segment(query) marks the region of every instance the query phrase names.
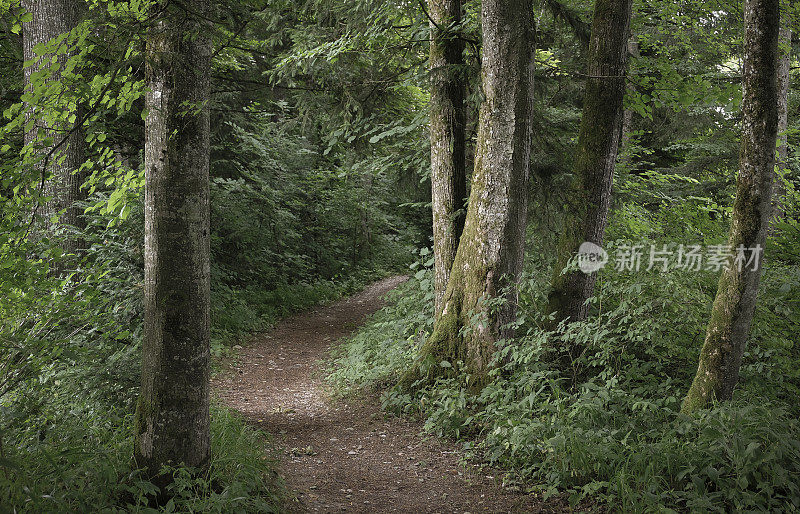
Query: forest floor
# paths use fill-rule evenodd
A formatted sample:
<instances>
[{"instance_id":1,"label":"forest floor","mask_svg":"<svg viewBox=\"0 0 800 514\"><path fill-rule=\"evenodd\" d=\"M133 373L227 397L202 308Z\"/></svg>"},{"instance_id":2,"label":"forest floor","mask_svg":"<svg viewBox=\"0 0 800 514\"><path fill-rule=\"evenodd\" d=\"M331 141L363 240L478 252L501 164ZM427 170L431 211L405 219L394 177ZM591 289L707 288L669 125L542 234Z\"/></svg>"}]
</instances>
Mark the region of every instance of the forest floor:
<instances>
[{"instance_id":1,"label":"forest floor","mask_svg":"<svg viewBox=\"0 0 800 514\"><path fill-rule=\"evenodd\" d=\"M331 348L355 330L366 317L382 307L384 294L406 280L401 275L375 282L357 295L285 319L269 332L255 337L238 348L236 363L214 380L214 388L218 397L254 425L275 436L281 448L280 473L293 497L285 507L291 512L458 512L556 512L565 510L565 505L556 500L544 504L540 498L502 488L496 471L463 462L462 453L455 445L423 434L420 422L383 415L378 397L331 399L323 383L324 362Z\"/></svg>"}]
</instances>

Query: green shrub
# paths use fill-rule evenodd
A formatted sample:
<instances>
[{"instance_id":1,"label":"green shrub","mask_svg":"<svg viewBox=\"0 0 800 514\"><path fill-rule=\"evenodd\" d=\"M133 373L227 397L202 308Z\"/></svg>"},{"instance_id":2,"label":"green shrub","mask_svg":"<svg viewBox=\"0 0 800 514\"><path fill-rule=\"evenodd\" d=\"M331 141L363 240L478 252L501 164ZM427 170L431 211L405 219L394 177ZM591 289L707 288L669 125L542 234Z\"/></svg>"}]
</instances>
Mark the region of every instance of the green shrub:
<instances>
[{"instance_id":1,"label":"green shrub","mask_svg":"<svg viewBox=\"0 0 800 514\"><path fill-rule=\"evenodd\" d=\"M402 284L387 294L388 305L370 317L365 327L361 329L344 345L337 346L333 353L334 358L326 376L329 383L338 394L352 393L362 387L380 388L393 383L412 359L417 348L432 329L433 284L430 269L432 262L427 249L420 251L420 259L410 267L415 273L414 278Z\"/></svg>"},{"instance_id":2,"label":"green shrub","mask_svg":"<svg viewBox=\"0 0 800 514\"><path fill-rule=\"evenodd\" d=\"M717 278L712 272L621 273L609 268L601 274L589 319L556 333L539 330L538 308L541 301L541 274L521 277L519 337L500 343L492 382L476 396L465 391L465 376L450 377L413 393L388 388L383 395L384 408L392 412L423 416L428 432L461 440L467 453L507 469L506 480L547 495L566 494L574 504L588 495L603 501L614 511L692 510L726 512L729 511L800 510L800 428L797 398L797 349L792 340L798 308L797 270L776 264L766 269L762 293L735 403L720 404L693 417L680 415L680 403L693 377ZM431 272L423 270L396 291L392 302L334 354L329 380L340 391L354 391L366 385L390 387L415 358L417 348L432 328Z\"/></svg>"},{"instance_id":3,"label":"green shrub","mask_svg":"<svg viewBox=\"0 0 800 514\"><path fill-rule=\"evenodd\" d=\"M52 406L35 418L16 425L16 429L3 433L5 456L0 466L0 506L15 512L149 512L148 506L158 491L156 486L140 477L140 471L133 468L133 417L124 409L102 410L91 404L81 405L75 400ZM212 460L208 471L199 476L184 468L167 469L175 477L166 494L170 499L161 512L276 512L280 506L282 489L274 468L270 442L266 437L226 410L216 407L212 409Z\"/></svg>"}]
</instances>

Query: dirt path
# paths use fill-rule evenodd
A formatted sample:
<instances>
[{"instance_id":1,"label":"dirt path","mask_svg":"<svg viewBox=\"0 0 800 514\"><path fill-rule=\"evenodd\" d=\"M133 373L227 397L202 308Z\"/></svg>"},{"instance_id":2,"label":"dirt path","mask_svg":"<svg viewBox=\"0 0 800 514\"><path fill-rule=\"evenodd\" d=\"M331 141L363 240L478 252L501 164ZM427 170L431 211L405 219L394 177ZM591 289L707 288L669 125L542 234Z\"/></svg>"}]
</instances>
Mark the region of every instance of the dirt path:
<instances>
[{"instance_id":1,"label":"dirt path","mask_svg":"<svg viewBox=\"0 0 800 514\"><path fill-rule=\"evenodd\" d=\"M243 414L254 424L275 435L284 448L281 473L296 498L289 507L292 512L458 512L543 512L541 502L532 497L502 489L492 475L461 463L459 454L453 445L422 435L420 424L396 418L384 418L377 398L335 403L328 401L319 374L320 360L325 358L331 346L358 327L368 315L380 308L384 294L401 283L405 277L391 277L372 284L356 296L285 319L270 332L255 338L239 351L239 365L213 382L217 395L226 403Z\"/></svg>"}]
</instances>

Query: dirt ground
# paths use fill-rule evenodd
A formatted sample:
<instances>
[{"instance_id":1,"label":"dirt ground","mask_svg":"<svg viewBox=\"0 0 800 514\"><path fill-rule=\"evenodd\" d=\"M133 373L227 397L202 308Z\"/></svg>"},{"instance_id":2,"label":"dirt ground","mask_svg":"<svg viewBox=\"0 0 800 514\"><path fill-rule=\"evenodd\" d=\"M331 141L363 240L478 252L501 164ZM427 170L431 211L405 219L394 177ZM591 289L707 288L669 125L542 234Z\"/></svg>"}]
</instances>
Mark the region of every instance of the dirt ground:
<instances>
[{"instance_id":1,"label":"dirt ground","mask_svg":"<svg viewBox=\"0 0 800 514\"><path fill-rule=\"evenodd\" d=\"M213 381L217 396L260 428L274 435L283 449L280 473L295 497L288 506L289 512L404 512L427 513L520 512L559 512L566 506L557 502L545 504L537 497L503 489L494 472L461 462L460 453L453 444L423 434L420 423L388 416L381 412L378 398L370 397L342 402L329 400L322 383L320 368L331 347L356 329L368 315L380 309L384 294L404 281L406 277L391 277L372 284L355 296L286 319L269 332L256 337L238 349L237 364Z\"/></svg>"}]
</instances>

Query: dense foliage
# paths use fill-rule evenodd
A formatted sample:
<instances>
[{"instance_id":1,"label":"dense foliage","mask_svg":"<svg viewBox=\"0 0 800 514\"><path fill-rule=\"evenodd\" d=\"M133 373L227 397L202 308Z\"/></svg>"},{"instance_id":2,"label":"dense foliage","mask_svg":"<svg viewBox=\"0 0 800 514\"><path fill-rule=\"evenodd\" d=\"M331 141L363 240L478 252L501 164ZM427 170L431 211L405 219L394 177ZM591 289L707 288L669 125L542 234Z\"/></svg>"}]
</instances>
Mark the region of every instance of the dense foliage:
<instances>
[{"instance_id":1,"label":"dense foliage","mask_svg":"<svg viewBox=\"0 0 800 514\"><path fill-rule=\"evenodd\" d=\"M575 0L534 2L537 34L534 129L526 271L522 281L516 338L499 343L489 386L477 393L464 387L469 378L456 374L412 393L391 389L433 327L433 288L431 281L427 55L430 29L423 3L394 0L240 0L215 3L211 147L212 350L222 366L238 336L263 329L288 313L347 294L380 275L412 266L412 279L393 293L392 303L337 352L329 379L340 392L380 389L387 411L422 417L431 432L463 441L464 452L507 469L506 484L546 495L567 493L574 503L586 497L617 510L800 510L800 377L797 335L800 324L799 119L790 115L788 168L781 171L784 215L771 232L756 316L736 400L691 417L679 415L680 401L693 377L719 270L602 271L589 319L556 334L539 328L554 256L549 253L560 230L581 106L590 3ZM0 507L32 512L144 509L157 493L131 462L134 402L138 393L143 317L144 49L153 1L88 0L79 27L36 51L70 56L65 63L47 60L24 88L22 42L23 26L32 19L17 0L0 0L0 369ZM627 245L712 245L724 242L733 201L739 131L742 8L739 2L635 1L627 109L631 115L615 176L608 251ZM281 491L271 467L269 440L218 405L212 412L213 463L202 477L177 468L167 509L191 512L270 511L279 508ZM51 134L25 146L23 136L31 110L53 125L80 123L86 145L83 225L44 233L40 206L48 201L39 149L57 143ZM480 90L480 1L470 0L460 32L466 43L464 73L468 87L468 162L472 165ZM792 42L790 113L798 112L797 36ZM83 240L85 252L63 255L64 238ZM800 20L800 4L787 7Z\"/></svg>"},{"instance_id":2,"label":"dense foliage","mask_svg":"<svg viewBox=\"0 0 800 514\"><path fill-rule=\"evenodd\" d=\"M637 2L634 11L631 78L625 105L632 113L614 179L614 196L605 247L609 254L642 245L642 267L635 271L606 266L600 273L588 320L547 332L542 316L553 259L551 249L559 229L579 106L569 100L580 97L581 48L577 23L566 34L559 18L540 17L537 86L540 129L534 161L532 221L528 232L526 270L522 278L515 338L498 342L490 384L478 392L469 388L470 378L462 372L434 374L446 377L411 389L394 387L410 366L418 365L419 348L434 329L432 257L425 249L412 267L415 276L391 297L391 304L335 354L328 373L331 386L342 394L381 390L385 410L422 418L428 431L460 441L466 454L506 470L504 483L545 497L563 494L574 504L589 499L615 511L792 511L800 508L800 430L796 398L798 390L798 274L796 216L797 120L789 116L789 161L777 187L784 192L784 218L775 221L767 243L765 272L735 400L689 416L680 413L681 402L692 380L717 286L718 269L647 269L650 246L676 252L681 245L715 246L725 243L734 197L741 99L739 84L742 18L740 6L721 5ZM792 71L789 109L797 108L796 73ZM460 371L460 364L443 360L421 364Z\"/></svg>"},{"instance_id":3,"label":"dense foliage","mask_svg":"<svg viewBox=\"0 0 800 514\"><path fill-rule=\"evenodd\" d=\"M412 394L391 387L414 360L420 344L433 329L432 288L429 254L424 249L413 278L392 294L391 303L334 355L328 382L342 394L363 390L384 390L383 405L389 411L422 417L429 432L458 439L466 453L506 469L505 483L547 496L566 492L573 503L589 495L619 511L686 510L697 511L782 510L800 507L800 493L796 478L800 472L800 428L796 398L800 385L796 364L799 357L794 338L798 324L798 270L795 264L771 262L765 277L737 399L691 417L680 414L680 404L696 369L697 354L715 290L717 273L676 270L667 273L604 271L593 303L595 315L585 322L571 324L564 333L541 330L542 263L538 256L530 258L522 282L517 338L499 343L491 383L476 395L464 387L469 378L462 375L440 380ZM618 237L608 244L612 250L630 237L645 234L657 240L679 240L699 226L669 226L688 206L680 203L642 217L634 227L620 216L610 230ZM443 360L436 365L449 368L455 364Z\"/></svg>"},{"instance_id":4,"label":"dense foliage","mask_svg":"<svg viewBox=\"0 0 800 514\"><path fill-rule=\"evenodd\" d=\"M69 52L72 75L64 75L58 66L42 67L29 94L22 86L22 60L20 31L31 18L16 1L0 3L4 23L2 45L2 134L0 212L0 504L33 512L57 512L141 507L153 498L156 488L137 474L131 459L134 402L138 393L143 311L143 146L144 41L152 2L121 2L91 1L78 29L37 51ZM345 43L353 32L338 33L334 20L373 27L373 34L385 33L396 15L388 11L366 18L332 3L329 13L311 1L305 10L295 11L290 3L247 1L217 5L212 110L212 350L222 364L237 336L262 329L288 313L331 300L408 261L408 249L425 242L425 188L419 181L428 148L411 140L424 137L423 94L413 80L407 84L394 75L408 59L373 67L380 54L329 67L311 56L323 48ZM262 436L220 407L212 413L213 463L205 476L195 477L175 469L173 507L179 511L270 511L277 507L279 487L263 454L269 445ZM59 121L82 118L86 141L84 227L68 227L47 237L31 237L43 221L28 214L48 199L42 192L37 148L21 146L28 105ZM352 88L369 79L376 81L373 94L343 102L335 91L323 96L324 87ZM62 255L60 242L74 236L86 243L82 255ZM52 136L34 145L54 144Z\"/></svg>"}]
</instances>

